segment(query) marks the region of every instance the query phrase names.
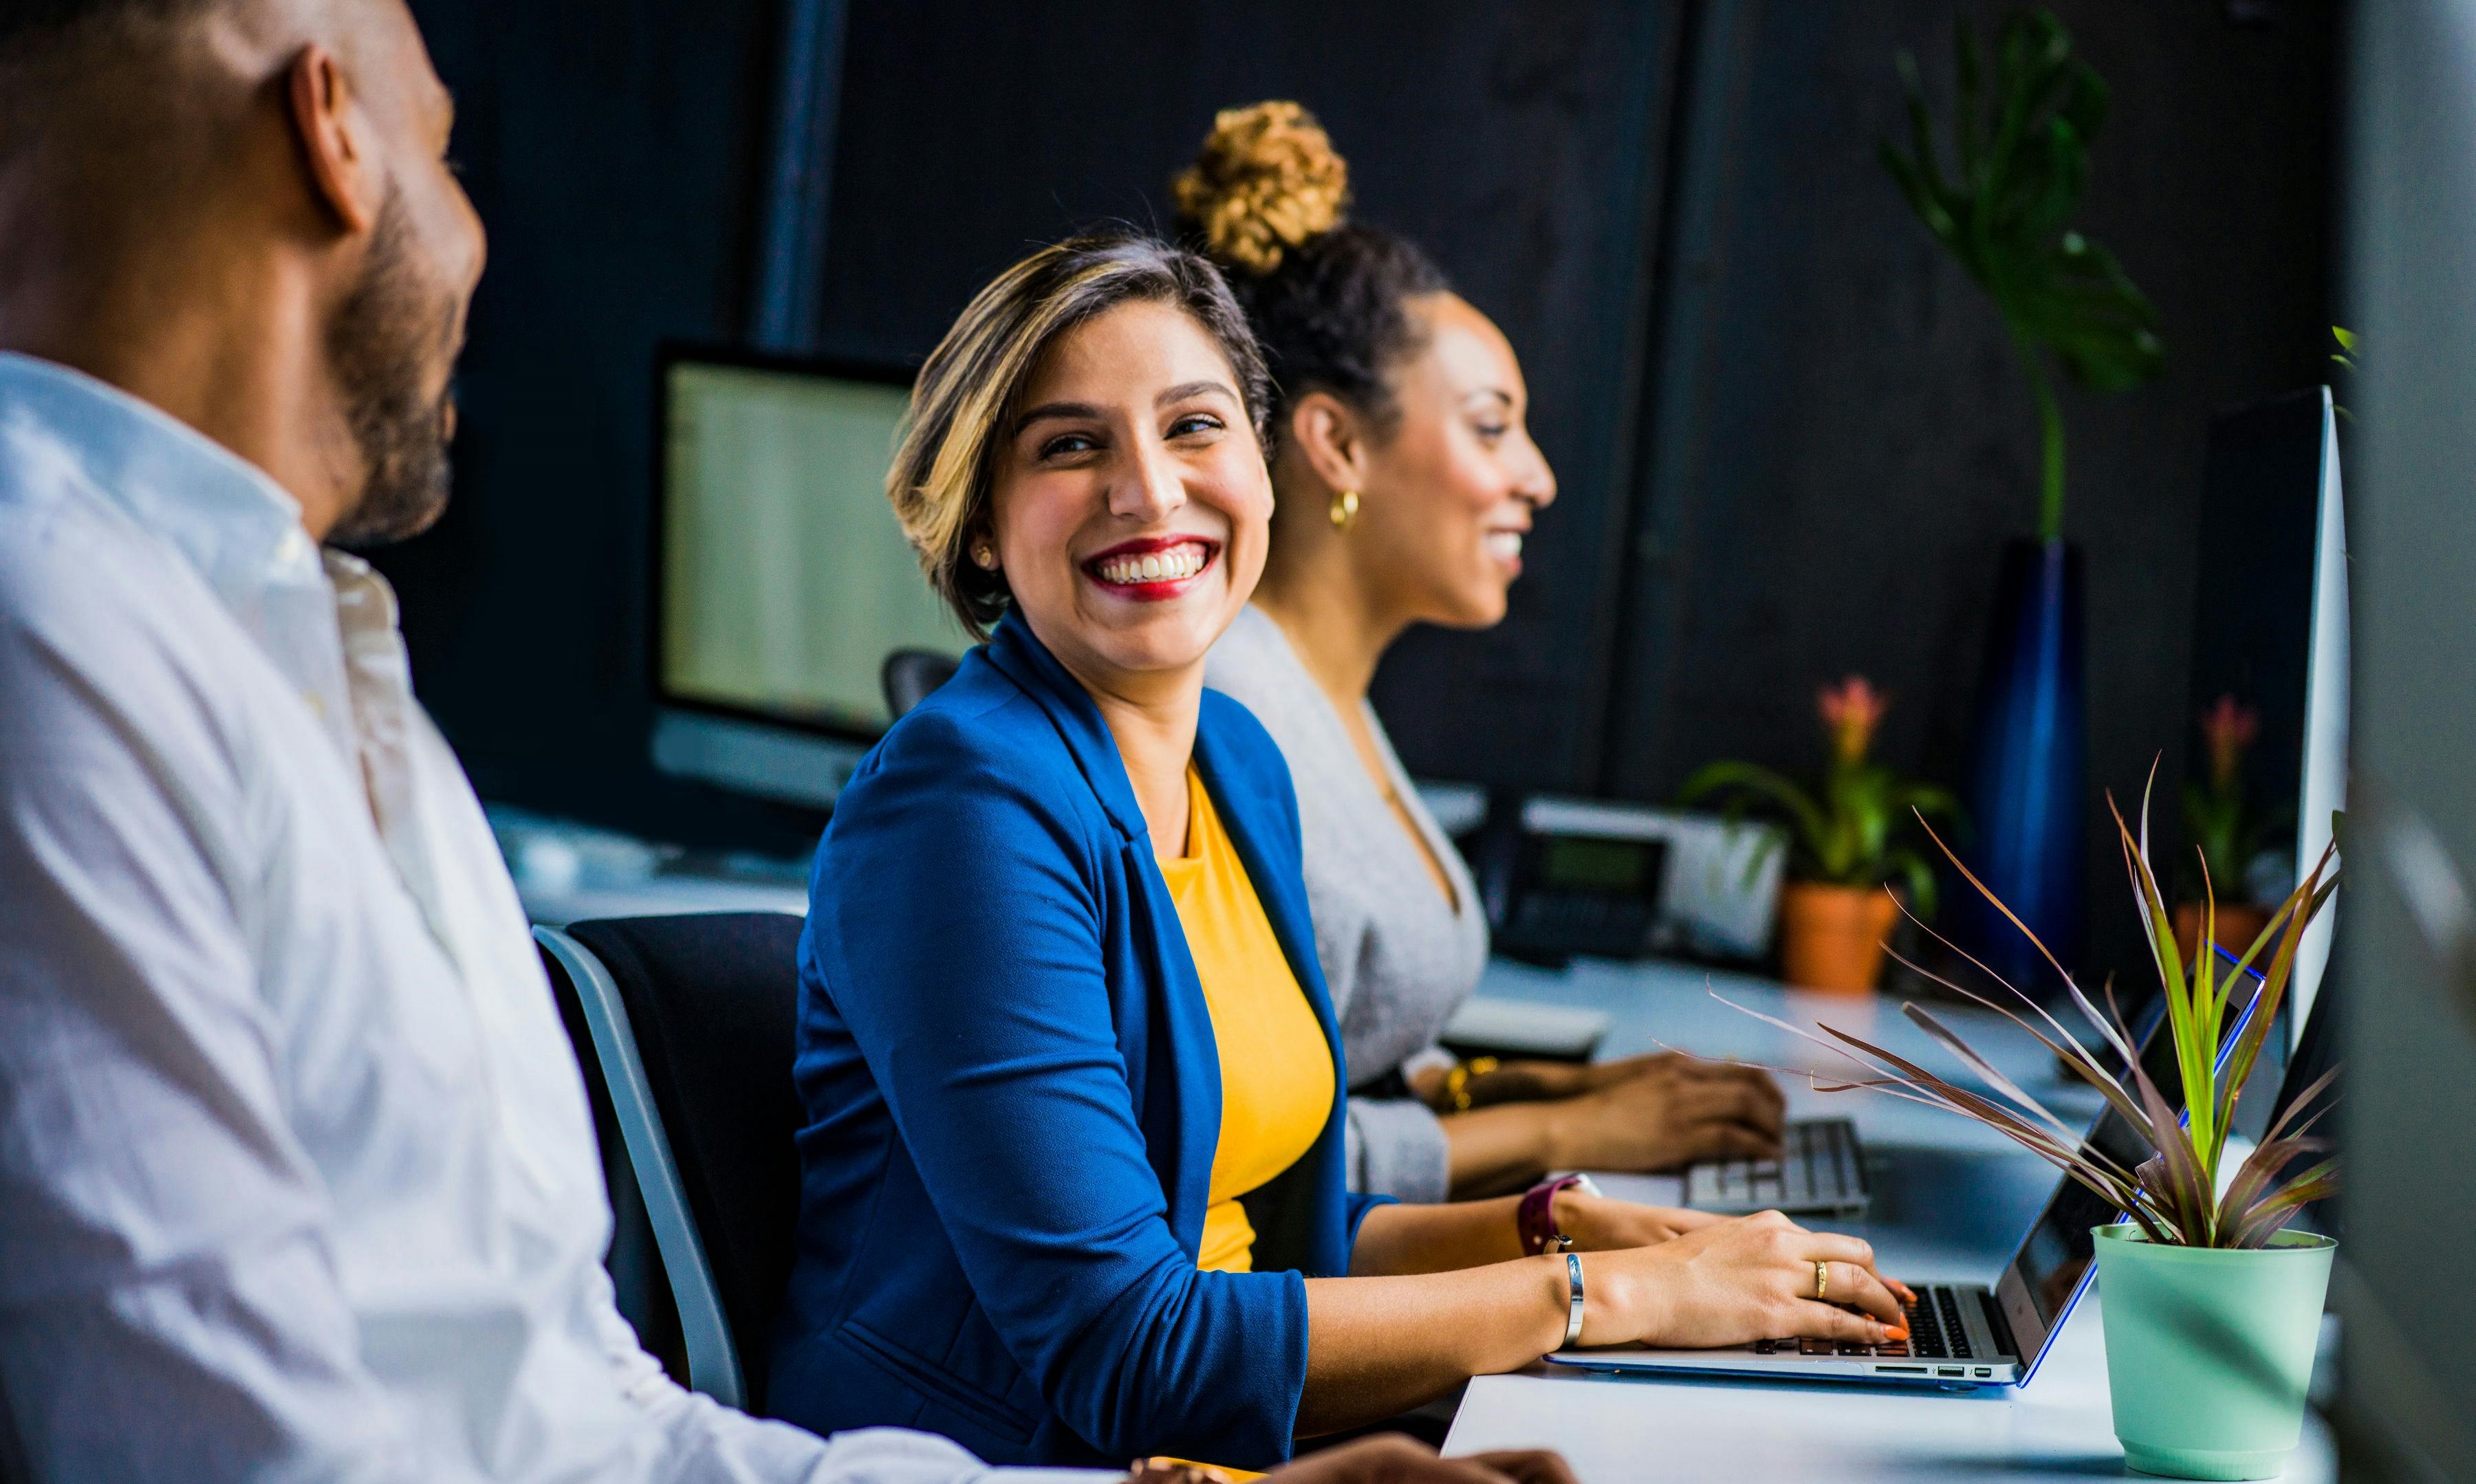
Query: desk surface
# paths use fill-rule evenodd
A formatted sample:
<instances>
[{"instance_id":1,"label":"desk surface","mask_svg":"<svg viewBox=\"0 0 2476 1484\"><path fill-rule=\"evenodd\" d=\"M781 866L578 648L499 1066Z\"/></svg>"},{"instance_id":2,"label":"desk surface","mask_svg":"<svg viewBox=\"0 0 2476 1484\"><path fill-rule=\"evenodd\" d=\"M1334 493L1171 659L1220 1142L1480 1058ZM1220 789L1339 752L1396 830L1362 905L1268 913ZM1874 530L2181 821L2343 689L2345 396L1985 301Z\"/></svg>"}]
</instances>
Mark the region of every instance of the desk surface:
<instances>
[{"instance_id":1,"label":"desk surface","mask_svg":"<svg viewBox=\"0 0 2476 1484\"><path fill-rule=\"evenodd\" d=\"M1473 1381L1460 1406L1446 1451L1548 1446L1565 1452L1584 1484L1806 1479L1959 1481L2109 1477L2128 1474L2113 1432L2099 1308L2094 1292L2076 1308L2031 1385L1957 1394L1826 1384L1606 1376L1548 1366ZM1822 1094L1788 1078L1792 1115L1851 1115L1867 1144L1874 1203L1866 1222L1831 1224L1868 1238L1886 1271L1909 1279L1993 1281L2054 1186L2051 1167L1973 1123L1869 1093ZM1482 997L1599 1010L1612 1018L1601 1054L1615 1057L1668 1047L1800 1070L1841 1069L1826 1053L1712 999L1708 990L1804 1027L1820 1019L1941 1070L1957 1068L1887 1000L1851 1000L1790 992L1769 981L1666 963L1622 966L1587 960L1555 974L1498 960L1479 987ZM2002 1070L2067 1118L2095 1115L2096 1094L2066 1076L2035 1040L1990 1012L1932 1006ZM2287 1472L2289 1480L2322 1481L2336 1474L2328 1431L2311 1420Z\"/></svg>"}]
</instances>

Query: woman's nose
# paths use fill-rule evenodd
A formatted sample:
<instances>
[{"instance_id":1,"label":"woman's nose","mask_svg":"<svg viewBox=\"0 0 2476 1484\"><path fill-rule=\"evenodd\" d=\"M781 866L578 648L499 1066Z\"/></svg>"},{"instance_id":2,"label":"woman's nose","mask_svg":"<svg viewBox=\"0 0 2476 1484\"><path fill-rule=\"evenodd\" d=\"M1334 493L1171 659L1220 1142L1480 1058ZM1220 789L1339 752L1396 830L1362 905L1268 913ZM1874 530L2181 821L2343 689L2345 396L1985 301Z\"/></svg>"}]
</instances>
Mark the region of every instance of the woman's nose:
<instances>
[{"instance_id":1,"label":"woman's nose","mask_svg":"<svg viewBox=\"0 0 2476 1484\"><path fill-rule=\"evenodd\" d=\"M1517 494L1536 507L1543 507L1552 503L1557 494L1557 481L1543 453L1532 444L1526 466L1522 470L1517 488Z\"/></svg>"},{"instance_id":2,"label":"woman's nose","mask_svg":"<svg viewBox=\"0 0 2476 1484\"><path fill-rule=\"evenodd\" d=\"M1108 500L1111 514L1142 520L1162 519L1186 504L1186 487L1176 460L1156 442L1148 439L1135 445L1129 457L1112 478Z\"/></svg>"}]
</instances>

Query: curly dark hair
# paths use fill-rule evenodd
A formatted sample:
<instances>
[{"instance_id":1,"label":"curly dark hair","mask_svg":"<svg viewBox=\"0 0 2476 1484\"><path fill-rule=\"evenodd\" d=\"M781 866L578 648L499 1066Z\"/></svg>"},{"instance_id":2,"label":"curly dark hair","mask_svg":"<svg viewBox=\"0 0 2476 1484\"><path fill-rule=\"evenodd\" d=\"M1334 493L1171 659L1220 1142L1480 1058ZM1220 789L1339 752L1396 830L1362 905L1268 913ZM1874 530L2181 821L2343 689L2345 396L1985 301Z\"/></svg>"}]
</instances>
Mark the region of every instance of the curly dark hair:
<instances>
[{"instance_id":1,"label":"curly dark hair","mask_svg":"<svg viewBox=\"0 0 2476 1484\"><path fill-rule=\"evenodd\" d=\"M1311 391L1327 391L1385 427L1398 412L1390 382L1394 370L1424 347L1424 332L1404 307L1409 298L1451 290L1448 277L1419 247L1395 234L1346 220L1347 168L1313 115L1295 102L1275 101L1221 112L1197 161L1173 186L1180 225L1226 273L1254 331L1275 382L1274 435L1294 401Z\"/></svg>"}]
</instances>

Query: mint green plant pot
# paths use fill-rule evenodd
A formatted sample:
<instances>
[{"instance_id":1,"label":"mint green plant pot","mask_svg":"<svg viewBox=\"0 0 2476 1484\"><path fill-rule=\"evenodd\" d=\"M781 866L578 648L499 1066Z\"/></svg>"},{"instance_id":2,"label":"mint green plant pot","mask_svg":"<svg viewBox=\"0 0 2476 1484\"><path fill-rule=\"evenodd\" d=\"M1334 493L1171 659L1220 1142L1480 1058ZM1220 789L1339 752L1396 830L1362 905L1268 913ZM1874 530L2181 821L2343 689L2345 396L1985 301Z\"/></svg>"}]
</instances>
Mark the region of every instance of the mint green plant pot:
<instances>
[{"instance_id":1,"label":"mint green plant pot","mask_svg":"<svg viewBox=\"0 0 2476 1484\"><path fill-rule=\"evenodd\" d=\"M2132 1469L2150 1474L2214 1481L2275 1478L2297 1443L2336 1243L2324 1236L2282 1231L2267 1249L2247 1251L2153 1245L2131 1224L2094 1228L2115 1429Z\"/></svg>"}]
</instances>

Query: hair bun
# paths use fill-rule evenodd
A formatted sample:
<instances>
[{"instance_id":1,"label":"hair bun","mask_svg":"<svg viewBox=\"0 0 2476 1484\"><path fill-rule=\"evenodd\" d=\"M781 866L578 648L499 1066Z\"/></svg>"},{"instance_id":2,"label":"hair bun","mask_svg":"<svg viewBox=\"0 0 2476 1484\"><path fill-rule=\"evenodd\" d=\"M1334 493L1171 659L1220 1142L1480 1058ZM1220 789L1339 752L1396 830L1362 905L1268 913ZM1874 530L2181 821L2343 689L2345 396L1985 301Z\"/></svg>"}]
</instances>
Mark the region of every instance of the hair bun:
<instances>
[{"instance_id":1,"label":"hair bun","mask_svg":"<svg viewBox=\"0 0 2476 1484\"><path fill-rule=\"evenodd\" d=\"M1173 194L1181 221L1200 235L1213 259L1259 276L1275 272L1287 252L1339 224L1348 196L1348 168L1314 115L1297 102L1276 100L1220 111L1195 163L1174 180Z\"/></svg>"}]
</instances>

